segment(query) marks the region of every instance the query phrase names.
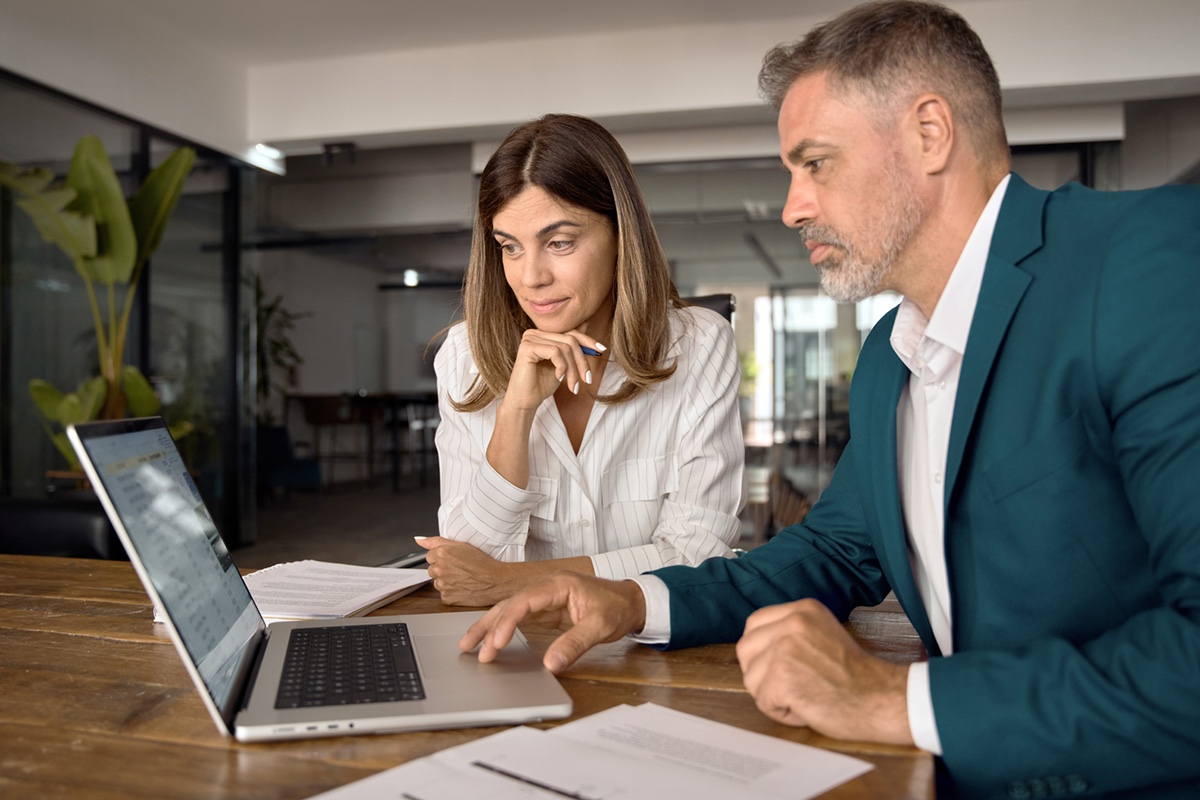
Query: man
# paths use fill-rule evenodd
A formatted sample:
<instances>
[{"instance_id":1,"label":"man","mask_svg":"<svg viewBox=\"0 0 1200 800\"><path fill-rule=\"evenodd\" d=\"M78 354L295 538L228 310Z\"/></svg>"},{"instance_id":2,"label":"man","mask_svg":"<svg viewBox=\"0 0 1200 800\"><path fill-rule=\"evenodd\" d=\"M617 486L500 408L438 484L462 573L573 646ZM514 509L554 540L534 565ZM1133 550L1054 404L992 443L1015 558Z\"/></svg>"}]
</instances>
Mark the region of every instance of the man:
<instances>
[{"instance_id":1,"label":"man","mask_svg":"<svg viewBox=\"0 0 1200 800\"><path fill-rule=\"evenodd\" d=\"M899 0L858 7L766 56L759 86L778 111L781 156L792 177L783 220L800 233L829 295L848 302L891 288L905 300L876 326L860 354L851 395L851 439L830 484L806 519L741 558L663 569L622 583L558 576L499 605L465 635L461 645L489 661L525 615L547 614L569 629L546 652L546 666L560 672L593 644L629 634L674 648L735 639L746 685L764 714L835 737L915 744L940 756L946 792L965 797L1032 797L1089 794L1196 797L1200 790L1200 315L1191 301L1200 291L1200 193L1189 187L1103 194L1072 185L1047 194L1011 175L996 74L979 39L958 15L938 5ZM911 667L882 661L859 649L838 622L853 606L877 603L894 589L931 657Z\"/></svg>"}]
</instances>

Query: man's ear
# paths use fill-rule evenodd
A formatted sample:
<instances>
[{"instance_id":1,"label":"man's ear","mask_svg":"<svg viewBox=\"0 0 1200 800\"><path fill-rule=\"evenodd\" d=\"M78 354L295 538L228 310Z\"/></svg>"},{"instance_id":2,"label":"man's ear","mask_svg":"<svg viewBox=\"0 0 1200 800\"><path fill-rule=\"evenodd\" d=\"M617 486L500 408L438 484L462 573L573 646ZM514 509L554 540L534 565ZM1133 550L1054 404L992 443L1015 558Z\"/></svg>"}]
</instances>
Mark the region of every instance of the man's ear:
<instances>
[{"instance_id":1,"label":"man's ear","mask_svg":"<svg viewBox=\"0 0 1200 800\"><path fill-rule=\"evenodd\" d=\"M920 140L920 163L924 173L930 175L939 173L947 167L954 144L956 132L955 121L948 102L943 96L935 93L927 93L917 97L912 106L913 114Z\"/></svg>"}]
</instances>

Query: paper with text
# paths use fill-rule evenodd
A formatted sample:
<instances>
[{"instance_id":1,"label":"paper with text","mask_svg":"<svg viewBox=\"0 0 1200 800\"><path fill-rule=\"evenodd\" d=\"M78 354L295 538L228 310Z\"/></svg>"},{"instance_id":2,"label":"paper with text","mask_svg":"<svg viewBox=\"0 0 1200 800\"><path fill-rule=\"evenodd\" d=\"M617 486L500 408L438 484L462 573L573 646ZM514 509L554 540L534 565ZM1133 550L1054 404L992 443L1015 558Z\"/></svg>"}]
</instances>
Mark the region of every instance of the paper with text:
<instances>
[{"instance_id":1,"label":"paper with text","mask_svg":"<svg viewBox=\"0 0 1200 800\"><path fill-rule=\"evenodd\" d=\"M754 733L651 704L620 706L547 731L522 727L460 745L318 796L319 800L395 800L593 800L660 800L664 797L687 797L691 800L725 800L729 797L809 799L872 769L872 764L847 756Z\"/></svg>"}]
</instances>

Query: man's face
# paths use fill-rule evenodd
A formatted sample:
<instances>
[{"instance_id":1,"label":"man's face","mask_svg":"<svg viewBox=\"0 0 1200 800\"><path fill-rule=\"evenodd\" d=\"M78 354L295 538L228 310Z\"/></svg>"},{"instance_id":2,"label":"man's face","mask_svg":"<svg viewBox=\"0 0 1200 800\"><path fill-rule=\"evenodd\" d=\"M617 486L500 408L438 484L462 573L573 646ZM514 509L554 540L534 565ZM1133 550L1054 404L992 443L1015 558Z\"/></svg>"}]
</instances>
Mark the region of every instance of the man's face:
<instances>
[{"instance_id":1,"label":"man's face","mask_svg":"<svg viewBox=\"0 0 1200 800\"><path fill-rule=\"evenodd\" d=\"M797 80L784 99L778 121L782 159L792 177L782 220L800 234L827 294L839 302L856 302L886 289L896 289L894 270L924 218L924 208L902 154L897 134L879 133L861 102L829 90L823 73Z\"/></svg>"}]
</instances>

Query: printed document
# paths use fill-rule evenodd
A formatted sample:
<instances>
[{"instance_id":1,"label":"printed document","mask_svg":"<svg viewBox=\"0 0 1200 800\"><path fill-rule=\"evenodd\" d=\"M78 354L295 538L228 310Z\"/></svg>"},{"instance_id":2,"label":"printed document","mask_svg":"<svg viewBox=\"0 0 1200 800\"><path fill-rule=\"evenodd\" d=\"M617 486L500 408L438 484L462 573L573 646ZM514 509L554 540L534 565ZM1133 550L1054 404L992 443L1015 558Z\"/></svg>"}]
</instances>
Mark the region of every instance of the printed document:
<instances>
[{"instance_id":1,"label":"printed document","mask_svg":"<svg viewBox=\"0 0 1200 800\"><path fill-rule=\"evenodd\" d=\"M622 705L546 731L522 726L454 747L317 796L314 800L392 800L562 800L660 800L664 797L687 797L691 800L727 800L731 797L799 800L816 796L873 768L870 763L848 756L763 735L652 704Z\"/></svg>"}]
</instances>

